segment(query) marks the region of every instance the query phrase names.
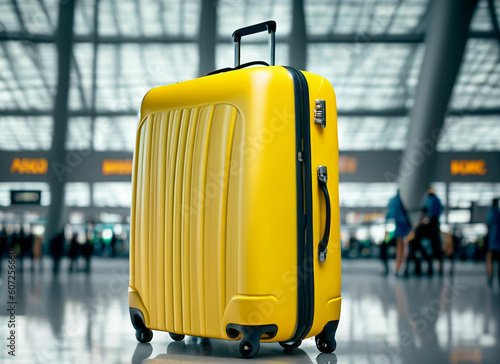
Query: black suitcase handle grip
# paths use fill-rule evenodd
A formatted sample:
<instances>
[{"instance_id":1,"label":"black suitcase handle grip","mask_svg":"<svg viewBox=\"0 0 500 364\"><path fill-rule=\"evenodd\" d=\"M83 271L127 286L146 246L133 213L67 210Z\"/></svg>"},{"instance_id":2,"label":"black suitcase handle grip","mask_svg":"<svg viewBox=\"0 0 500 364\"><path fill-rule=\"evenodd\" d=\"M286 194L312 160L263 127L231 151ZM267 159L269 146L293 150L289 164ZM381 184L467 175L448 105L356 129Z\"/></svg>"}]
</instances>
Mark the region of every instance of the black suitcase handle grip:
<instances>
[{"instance_id":1,"label":"black suitcase handle grip","mask_svg":"<svg viewBox=\"0 0 500 364\"><path fill-rule=\"evenodd\" d=\"M321 188L325 198L326 208L326 218L325 229L323 237L319 244L318 249L318 258L321 263L326 260L327 248L329 240L330 232L331 210L331 206L329 194L327 187L327 168L324 166L319 166L317 170L318 176L318 183L320 188Z\"/></svg>"},{"instance_id":2,"label":"black suitcase handle grip","mask_svg":"<svg viewBox=\"0 0 500 364\"><path fill-rule=\"evenodd\" d=\"M271 35L270 47L271 47L270 61L270 65L273 66L275 65L275 42L276 22L272 20L264 22L241 28L234 31L232 36L235 43L235 51L234 66L236 67L240 65L240 61L241 39L244 36L266 31Z\"/></svg>"},{"instance_id":3,"label":"black suitcase handle grip","mask_svg":"<svg viewBox=\"0 0 500 364\"><path fill-rule=\"evenodd\" d=\"M239 42L243 36L254 34L260 32L266 31L269 33L276 31L276 22L272 20L264 22L237 29L234 31L232 36L235 42Z\"/></svg>"}]
</instances>

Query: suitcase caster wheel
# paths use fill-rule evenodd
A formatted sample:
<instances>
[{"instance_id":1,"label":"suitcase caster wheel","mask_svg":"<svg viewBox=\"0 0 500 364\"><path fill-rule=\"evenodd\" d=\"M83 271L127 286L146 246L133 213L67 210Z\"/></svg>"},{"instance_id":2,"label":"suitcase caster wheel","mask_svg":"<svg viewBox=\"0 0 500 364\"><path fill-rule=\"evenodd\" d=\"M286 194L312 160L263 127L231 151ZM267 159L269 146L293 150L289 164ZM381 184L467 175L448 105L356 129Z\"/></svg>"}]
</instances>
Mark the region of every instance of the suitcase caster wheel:
<instances>
[{"instance_id":1,"label":"suitcase caster wheel","mask_svg":"<svg viewBox=\"0 0 500 364\"><path fill-rule=\"evenodd\" d=\"M336 348L336 342L334 338L332 342L326 339L326 338L321 335L320 335L315 338L317 349L323 353L332 353Z\"/></svg>"},{"instance_id":2,"label":"suitcase caster wheel","mask_svg":"<svg viewBox=\"0 0 500 364\"><path fill-rule=\"evenodd\" d=\"M139 342L143 343L147 343L151 341L153 336L153 334L152 330L148 329L142 329L140 330L136 330L136 337Z\"/></svg>"},{"instance_id":3,"label":"suitcase caster wheel","mask_svg":"<svg viewBox=\"0 0 500 364\"><path fill-rule=\"evenodd\" d=\"M284 351L289 351L293 350L297 348L301 345L302 341L303 340L299 340L293 343L294 344L289 344L285 342L279 342L280 346L284 348L286 350Z\"/></svg>"},{"instance_id":4,"label":"suitcase caster wheel","mask_svg":"<svg viewBox=\"0 0 500 364\"><path fill-rule=\"evenodd\" d=\"M245 341L241 341L240 346L239 344L240 353L243 357L247 358L251 358L256 355L259 350L260 346L260 342L252 343L249 341L243 340Z\"/></svg>"},{"instance_id":5,"label":"suitcase caster wheel","mask_svg":"<svg viewBox=\"0 0 500 364\"><path fill-rule=\"evenodd\" d=\"M177 334L173 333L169 333L170 336L172 340L176 341L180 341L184 340L185 336L186 335Z\"/></svg>"}]
</instances>

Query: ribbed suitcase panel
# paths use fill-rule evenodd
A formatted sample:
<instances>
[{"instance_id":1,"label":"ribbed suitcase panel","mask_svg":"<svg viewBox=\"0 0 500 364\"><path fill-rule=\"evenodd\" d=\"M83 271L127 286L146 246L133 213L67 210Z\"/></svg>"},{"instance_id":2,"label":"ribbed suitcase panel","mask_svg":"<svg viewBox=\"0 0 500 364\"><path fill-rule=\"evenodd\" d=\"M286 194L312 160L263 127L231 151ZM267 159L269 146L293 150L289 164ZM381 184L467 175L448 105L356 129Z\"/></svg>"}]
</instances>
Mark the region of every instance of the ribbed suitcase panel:
<instances>
[{"instance_id":1,"label":"ribbed suitcase panel","mask_svg":"<svg viewBox=\"0 0 500 364\"><path fill-rule=\"evenodd\" d=\"M226 236L229 207L232 214L238 201L228 200L228 186L237 114L237 110L229 105L213 105L198 108L168 111L150 115L141 127L136 155L137 160L132 212L133 230L133 257L135 270L132 274L131 284L137 289L149 314L151 328L186 334L220 337L222 317L230 294L236 291L234 283L230 283L230 293L226 290L227 279L234 282L236 271L228 272L227 265L231 271L234 267L233 261L226 261L228 249Z\"/></svg>"},{"instance_id":2,"label":"ribbed suitcase panel","mask_svg":"<svg viewBox=\"0 0 500 364\"><path fill-rule=\"evenodd\" d=\"M228 179L236 113L234 108L227 106L218 106L215 110L209 145L207 169L207 180L205 192L205 233L204 276L208 278L205 283L205 296L207 329L212 332L220 328L225 307L226 273L226 231L228 187ZM217 292L216 296L212 292Z\"/></svg>"}]
</instances>

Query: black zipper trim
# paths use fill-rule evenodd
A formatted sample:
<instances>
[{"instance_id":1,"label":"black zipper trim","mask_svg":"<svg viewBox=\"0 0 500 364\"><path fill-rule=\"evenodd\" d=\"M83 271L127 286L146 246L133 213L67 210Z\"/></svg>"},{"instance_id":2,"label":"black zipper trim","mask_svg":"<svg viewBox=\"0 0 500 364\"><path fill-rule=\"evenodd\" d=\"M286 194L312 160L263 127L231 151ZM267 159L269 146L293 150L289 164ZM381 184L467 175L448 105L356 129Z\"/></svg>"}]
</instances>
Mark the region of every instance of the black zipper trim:
<instances>
[{"instance_id":1,"label":"black zipper trim","mask_svg":"<svg viewBox=\"0 0 500 364\"><path fill-rule=\"evenodd\" d=\"M313 219L312 208L312 190L310 134L309 95L307 80L301 72L291 67L284 67L291 73L294 83L295 114L296 124L296 173L297 195L297 245L298 249L297 302L297 322L294 334L287 342L294 342L304 339L311 329L314 316L314 267L312 223ZM302 153L302 163L298 158L298 153Z\"/></svg>"}]
</instances>

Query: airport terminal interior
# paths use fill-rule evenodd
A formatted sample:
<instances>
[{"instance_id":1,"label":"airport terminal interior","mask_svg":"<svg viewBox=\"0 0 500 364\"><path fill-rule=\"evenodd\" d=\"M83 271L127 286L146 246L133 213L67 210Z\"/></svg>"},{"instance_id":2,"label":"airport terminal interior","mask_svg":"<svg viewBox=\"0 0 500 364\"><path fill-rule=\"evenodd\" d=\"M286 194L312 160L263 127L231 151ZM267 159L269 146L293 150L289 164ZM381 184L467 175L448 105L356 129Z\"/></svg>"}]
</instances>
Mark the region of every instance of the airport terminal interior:
<instances>
[{"instance_id":1,"label":"airport terminal interior","mask_svg":"<svg viewBox=\"0 0 500 364\"><path fill-rule=\"evenodd\" d=\"M155 331L151 343L138 343L130 319L128 298L133 159L141 100L150 89L204 76L213 70L233 66L233 34L234 29L272 19L276 21L276 63L325 76L335 90L337 111L340 230L331 232L342 255L342 306L334 353L320 353L313 338L304 339L299 349L285 350L276 343L263 343L254 361L290 363L498 363L500 359L500 227L498 205L500 191L500 0L0 0L0 363L107 363L232 362L241 360L239 342L191 337L177 343L165 332ZM242 40L241 62L269 59L268 35L264 33ZM402 238L391 202L403 201L408 230ZM9 279L12 261L15 266L15 280Z\"/></svg>"}]
</instances>

